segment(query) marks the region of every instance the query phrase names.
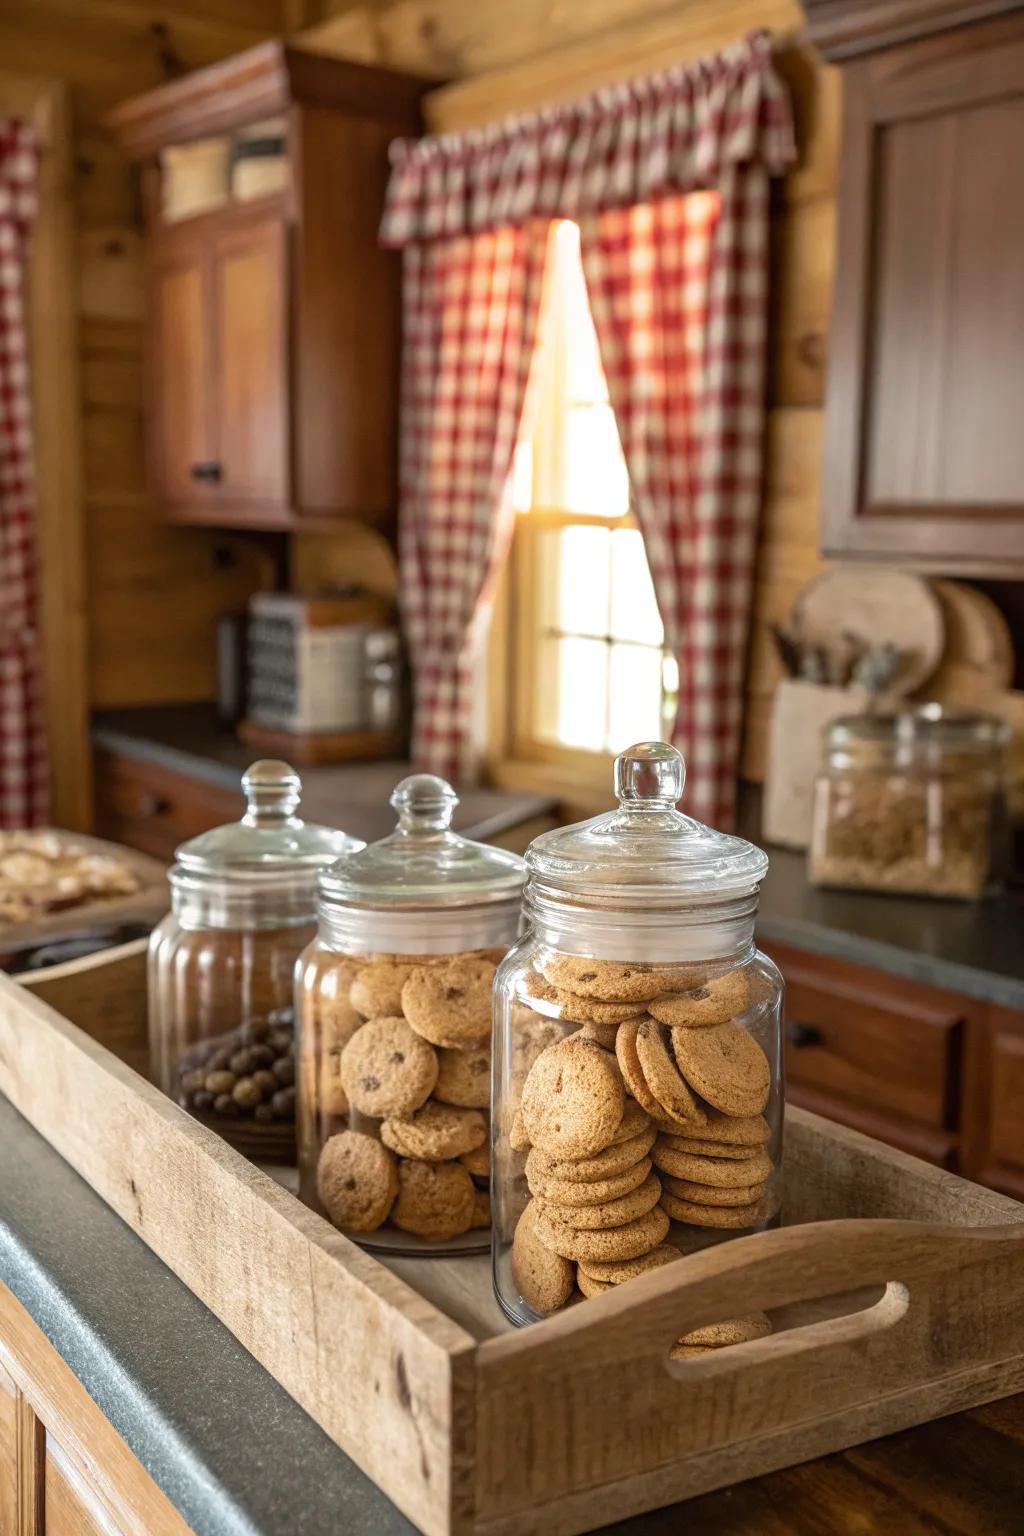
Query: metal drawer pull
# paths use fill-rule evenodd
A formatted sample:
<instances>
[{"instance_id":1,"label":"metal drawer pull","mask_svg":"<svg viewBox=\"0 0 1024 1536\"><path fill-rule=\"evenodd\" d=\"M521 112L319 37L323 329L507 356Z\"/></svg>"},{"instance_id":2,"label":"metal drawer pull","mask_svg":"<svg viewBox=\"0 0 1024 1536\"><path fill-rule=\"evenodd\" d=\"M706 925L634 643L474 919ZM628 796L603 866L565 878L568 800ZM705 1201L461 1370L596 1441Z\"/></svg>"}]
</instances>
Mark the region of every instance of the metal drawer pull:
<instances>
[{"instance_id":1,"label":"metal drawer pull","mask_svg":"<svg viewBox=\"0 0 1024 1536\"><path fill-rule=\"evenodd\" d=\"M147 817L164 816L171 810L171 802L167 797L154 793L146 793L141 798L139 804L139 810L142 815Z\"/></svg>"},{"instance_id":2,"label":"metal drawer pull","mask_svg":"<svg viewBox=\"0 0 1024 1536\"><path fill-rule=\"evenodd\" d=\"M192 465L190 472L193 479L197 481L213 483L219 483L222 477L222 467L217 461L204 461Z\"/></svg>"},{"instance_id":3,"label":"metal drawer pull","mask_svg":"<svg viewBox=\"0 0 1024 1536\"><path fill-rule=\"evenodd\" d=\"M786 1025L786 1034L787 1042L796 1049L809 1048L823 1043L823 1033L819 1026L796 1021L792 1021Z\"/></svg>"}]
</instances>

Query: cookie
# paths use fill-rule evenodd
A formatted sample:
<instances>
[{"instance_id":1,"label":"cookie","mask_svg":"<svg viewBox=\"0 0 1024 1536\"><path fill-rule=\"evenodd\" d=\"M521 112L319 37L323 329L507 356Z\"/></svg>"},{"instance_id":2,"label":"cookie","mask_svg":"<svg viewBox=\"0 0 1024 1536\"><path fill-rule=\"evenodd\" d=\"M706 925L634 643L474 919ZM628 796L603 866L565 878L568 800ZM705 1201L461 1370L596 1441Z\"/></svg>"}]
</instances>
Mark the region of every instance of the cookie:
<instances>
[{"instance_id":1,"label":"cookie","mask_svg":"<svg viewBox=\"0 0 1024 1536\"><path fill-rule=\"evenodd\" d=\"M355 1032L342 1051L340 1065L342 1083L352 1105L360 1113L377 1118L409 1115L426 1102L437 1080L438 1064L436 1053L401 1017L380 1017L365 1023Z\"/></svg>"},{"instance_id":2,"label":"cookie","mask_svg":"<svg viewBox=\"0 0 1024 1536\"><path fill-rule=\"evenodd\" d=\"M581 1261L619 1260L637 1257L660 1245L669 1231L669 1218L661 1205L655 1205L652 1209L622 1226L598 1230L577 1229L556 1219L547 1212L537 1211L534 1222L536 1232L541 1242L566 1259Z\"/></svg>"},{"instance_id":3,"label":"cookie","mask_svg":"<svg viewBox=\"0 0 1024 1536\"><path fill-rule=\"evenodd\" d=\"M760 1045L744 1030L732 1022L711 1027L695 1028L672 1027L672 1043L675 1059L681 1073L692 1088L714 1107L726 1114L746 1117L760 1115L767 1103L771 1084L771 1075L768 1060Z\"/></svg>"},{"instance_id":4,"label":"cookie","mask_svg":"<svg viewBox=\"0 0 1024 1536\"><path fill-rule=\"evenodd\" d=\"M467 1171L457 1162L434 1162L403 1160L398 1163L398 1195L391 1213L391 1223L402 1230L418 1236L446 1241L471 1229L476 1209L476 1190Z\"/></svg>"},{"instance_id":5,"label":"cookie","mask_svg":"<svg viewBox=\"0 0 1024 1536\"><path fill-rule=\"evenodd\" d=\"M371 1232L379 1228L388 1217L399 1191L399 1184L396 1161L388 1149L373 1137L347 1130L329 1138L321 1151L317 1168L317 1188L320 1199L332 1223L343 1231L357 1233Z\"/></svg>"},{"instance_id":6,"label":"cookie","mask_svg":"<svg viewBox=\"0 0 1024 1536\"><path fill-rule=\"evenodd\" d=\"M716 1353L715 1346L686 1345L677 1343L670 1348L669 1355L669 1360L682 1360L701 1357Z\"/></svg>"},{"instance_id":7,"label":"cookie","mask_svg":"<svg viewBox=\"0 0 1024 1536\"><path fill-rule=\"evenodd\" d=\"M518 1152L529 1152L531 1143L524 1124L521 1109L517 1109L513 1117L509 1135L509 1143L512 1150Z\"/></svg>"},{"instance_id":8,"label":"cookie","mask_svg":"<svg viewBox=\"0 0 1024 1536\"><path fill-rule=\"evenodd\" d=\"M361 968L351 984L349 998L351 1004L365 1019L399 1015L403 1012L401 997L402 988L412 969L410 965L388 961L377 961Z\"/></svg>"},{"instance_id":9,"label":"cookie","mask_svg":"<svg viewBox=\"0 0 1024 1536\"><path fill-rule=\"evenodd\" d=\"M620 1228L644 1215L658 1204L661 1194L661 1181L652 1173L640 1186L622 1196L603 1203L584 1205L565 1205L538 1198L534 1201L539 1211L578 1231Z\"/></svg>"},{"instance_id":10,"label":"cookie","mask_svg":"<svg viewBox=\"0 0 1024 1536\"><path fill-rule=\"evenodd\" d=\"M491 1061L489 1044L465 1050L442 1048L438 1051L439 1069L433 1095L441 1102L461 1107L488 1108L490 1101Z\"/></svg>"},{"instance_id":11,"label":"cookie","mask_svg":"<svg viewBox=\"0 0 1024 1536\"><path fill-rule=\"evenodd\" d=\"M435 1046L463 1047L482 1043L490 1037L492 991L495 967L490 960L468 955L453 958L443 966L414 968L402 988L401 999L402 1011L414 1029Z\"/></svg>"},{"instance_id":12,"label":"cookie","mask_svg":"<svg viewBox=\"0 0 1024 1536\"><path fill-rule=\"evenodd\" d=\"M472 1229L485 1229L491 1226L491 1210L489 1193L476 1187L474 1197L474 1206L472 1219L470 1225Z\"/></svg>"},{"instance_id":13,"label":"cookie","mask_svg":"<svg viewBox=\"0 0 1024 1536\"><path fill-rule=\"evenodd\" d=\"M659 1208L675 1221L708 1228L745 1230L759 1225L767 1219L768 1211L763 1198L749 1205L730 1207L703 1205L686 1201L663 1191Z\"/></svg>"},{"instance_id":14,"label":"cookie","mask_svg":"<svg viewBox=\"0 0 1024 1536\"><path fill-rule=\"evenodd\" d=\"M599 1281L591 1278L577 1265L576 1272L576 1285L584 1297L589 1299L615 1288L611 1283Z\"/></svg>"},{"instance_id":15,"label":"cookie","mask_svg":"<svg viewBox=\"0 0 1024 1536\"><path fill-rule=\"evenodd\" d=\"M700 1109L687 1083L680 1074L668 1046L665 1029L652 1018L644 1017L638 1022L635 1035L635 1053L647 1086L657 1102L668 1114L670 1120L702 1122L706 1117Z\"/></svg>"},{"instance_id":16,"label":"cookie","mask_svg":"<svg viewBox=\"0 0 1024 1536\"><path fill-rule=\"evenodd\" d=\"M608 1179L626 1171L648 1156L655 1142L656 1131L651 1128L626 1141L615 1143L590 1158L576 1159L553 1159L537 1147L532 1150L527 1160L527 1170L533 1164L536 1176L588 1183Z\"/></svg>"},{"instance_id":17,"label":"cookie","mask_svg":"<svg viewBox=\"0 0 1024 1536\"><path fill-rule=\"evenodd\" d=\"M321 1113L336 1116L345 1114L349 1105L341 1074L341 1057L345 1046L365 1021L349 1001L349 990L359 967L348 961L342 961L320 977L315 992L304 999L304 1008L313 1010L315 1017L314 1031L319 1036L319 1071L316 1102Z\"/></svg>"},{"instance_id":18,"label":"cookie","mask_svg":"<svg viewBox=\"0 0 1024 1536\"><path fill-rule=\"evenodd\" d=\"M647 1002L671 988L671 974L630 963L613 962L569 955L554 955L540 966L544 978L554 986L582 997L586 997L605 1002Z\"/></svg>"},{"instance_id":19,"label":"cookie","mask_svg":"<svg viewBox=\"0 0 1024 1536\"><path fill-rule=\"evenodd\" d=\"M651 1156L656 1167L677 1178L716 1188L736 1188L766 1181L773 1171L772 1160L766 1151L759 1149L746 1159L715 1159L688 1152L677 1151L667 1147L660 1140L655 1143Z\"/></svg>"},{"instance_id":20,"label":"cookie","mask_svg":"<svg viewBox=\"0 0 1024 1536\"><path fill-rule=\"evenodd\" d=\"M605 1002L595 998L584 996L554 985L535 972L530 972L524 983L524 991L527 996L545 1005L544 1011L567 1022L582 1024L615 1025L631 1017L639 1016L645 1012L646 1004L643 1000L633 1002L619 1001Z\"/></svg>"},{"instance_id":21,"label":"cookie","mask_svg":"<svg viewBox=\"0 0 1024 1536\"><path fill-rule=\"evenodd\" d=\"M659 1268L682 1257L678 1249L668 1244L662 1244L642 1255L631 1259L618 1261L605 1261L583 1260L579 1266L591 1279L613 1285L624 1283L642 1274Z\"/></svg>"},{"instance_id":22,"label":"cookie","mask_svg":"<svg viewBox=\"0 0 1024 1536\"><path fill-rule=\"evenodd\" d=\"M574 1286L575 1272L573 1264L542 1242L536 1230L536 1210L532 1200L525 1208L516 1226L511 1250L511 1267L513 1279L523 1299L534 1312L546 1316L560 1309L569 1300Z\"/></svg>"},{"instance_id":23,"label":"cookie","mask_svg":"<svg viewBox=\"0 0 1024 1536\"><path fill-rule=\"evenodd\" d=\"M707 977L697 986L654 1000L648 1010L655 1019L664 1024L695 1028L721 1025L743 1014L749 1002L750 990L747 978L742 970L737 969L718 977Z\"/></svg>"},{"instance_id":24,"label":"cookie","mask_svg":"<svg viewBox=\"0 0 1024 1536\"><path fill-rule=\"evenodd\" d=\"M618 1024L589 1023L582 1026L577 1033L579 1037L592 1040L611 1053L614 1053Z\"/></svg>"},{"instance_id":25,"label":"cookie","mask_svg":"<svg viewBox=\"0 0 1024 1536\"><path fill-rule=\"evenodd\" d=\"M625 1101L623 1115L615 1134L612 1145L631 1139L649 1130L651 1126L650 1117L633 1098L627 1097Z\"/></svg>"},{"instance_id":26,"label":"cookie","mask_svg":"<svg viewBox=\"0 0 1024 1536\"><path fill-rule=\"evenodd\" d=\"M642 1185L651 1173L652 1165L649 1158L645 1157L623 1172L605 1179L588 1182L558 1179L548 1176L538 1161L527 1160L526 1174L531 1193L540 1200L559 1206L583 1206L600 1205L628 1194Z\"/></svg>"},{"instance_id":27,"label":"cookie","mask_svg":"<svg viewBox=\"0 0 1024 1536\"><path fill-rule=\"evenodd\" d=\"M491 1163L490 1144L486 1139L480 1146L460 1155L458 1160L466 1167L472 1177L486 1180L490 1177Z\"/></svg>"},{"instance_id":28,"label":"cookie","mask_svg":"<svg viewBox=\"0 0 1024 1536\"><path fill-rule=\"evenodd\" d=\"M723 1321L695 1329L680 1337L678 1341L680 1345L716 1348L728 1347L769 1335L773 1331L771 1322L764 1312L756 1312L738 1319Z\"/></svg>"},{"instance_id":29,"label":"cookie","mask_svg":"<svg viewBox=\"0 0 1024 1536\"><path fill-rule=\"evenodd\" d=\"M750 1185L713 1187L664 1174L662 1180L665 1189L675 1197L692 1203L706 1205L737 1206L752 1204L760 1199L766 1188L766 1180L756 1181Z\"/></svg>"},{"instance_id":30,"label":"cookie","mask_svg":"<svg viewBox=\"0 0 1024 1536\"><path fill-rule=\"evenodd\" d=\"M731 1145L727 1143L686 1137L672 1133L662 1133L662 1145L670 1150L690 1153L706 1157L729 1160L742 1160L751 1157L757 1148L750 1145Z\"/></svg>"},{"instance_id":31,"label":"cookie","mask_svg":"<svg viewBox=\"0 0 1024 1536\"><path fill-rule=\"evenodd\" d=\"M524 1084L521 1108L525 1130L532 1143L556 1158L586 1158L610 1146L623 1117L625 1096L614 1058L593 1042L573 1037L547 1048L535 1061Z\"/></svg>"},{"instance_id":32,"label":"cookie","mask_svg":"<svg viewBox=\"0 0 1024 1536\"><path fill-rule=\"evenodd\" d=\"M640 1020L636 1019L623 1023L617 1030L615 1050L616 1060L627 1090L647 1115L660 1117L663 1112L662 1108L648 1086L641 1068L636 1047L636 1041Z\"/></svg>"},{"instance_id":33,"label":"cookie","mask_svg":"<svg viewBox=\"0 0 1024 1536\"><path fill-rule=\"evenodd\" d=\"M687 1146L681 1146L679 1150L699 1150L688 1146L690 1138L705 1140L745 1150L740 1155L748 1155L751 1147L766 1146L770 1139L770 1128L763 1116L727 1116L716 1112L707 1116L707 1122L704 1126L688 1124L673 1132L668 1139L671 1145L672 1140L687 1141Z\"/></svg>"},{"instance_id":34,"label":"cookie","mask_svg":"<svg viewBox=\"0 0 1024 1536\"><path fill-rule=\"evenodd\" d=\"M480 1111L441 1105L431 1100L409 1118L387 1118L381 1124L381 1136L386 1145L403 1157L428 1161L441 1161L458 1158L482 1145L486 1138L486 1123Z\"/></svg>"}]
</instances>

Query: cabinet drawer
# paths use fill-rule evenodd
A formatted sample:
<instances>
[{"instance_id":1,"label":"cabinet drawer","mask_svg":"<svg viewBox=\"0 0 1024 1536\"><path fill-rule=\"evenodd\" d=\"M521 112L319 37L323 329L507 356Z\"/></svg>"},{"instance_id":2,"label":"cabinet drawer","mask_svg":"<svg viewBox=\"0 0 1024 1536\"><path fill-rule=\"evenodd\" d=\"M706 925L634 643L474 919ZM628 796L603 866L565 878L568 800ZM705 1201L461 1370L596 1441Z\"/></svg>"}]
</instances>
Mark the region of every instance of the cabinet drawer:
<instances>
[{"instance_id":1,"label":"cabinet drawer","mask_svg":"<svg viewBox=\"0 0 1024 1536\"><path fill-rule=\"evenodd\" d=\"M994 1006L974 1033L970 1053L966 1100L968 1122L965 1128L965 1171L973 1178L1024 1201L1024 1013Z\"/></svg>"},{"instance_id":2,"label":"cabinet drawer","mask_svg":"<svg viewBox=\"0 0 1024 1536\"><path fill-rule=\"evenodd\" d=\"M940 1161L945 1138L922 1137L920 1131L951 1132L958 1128L958 1086L962 1027L962 1000L938 989L906 982L880 972L777 946L772 952L786 979L786 1071L795 1099ZM896 1122L890 1136L881 1127L889 1116Z\"/></svg>"},{"instance_id":3,"label":"cabinet drawer","mask_svg":"<svg viewBox=\"0 0 1024 1536\"><path fill-rule=\"evenodd\" d=\"M239 819L242 792L222 788L157 765L100 749L95 754L95 787L97 832L101 835L170 862L177 846L183 841L224 822Z\"/></svg>"}]
</instances>

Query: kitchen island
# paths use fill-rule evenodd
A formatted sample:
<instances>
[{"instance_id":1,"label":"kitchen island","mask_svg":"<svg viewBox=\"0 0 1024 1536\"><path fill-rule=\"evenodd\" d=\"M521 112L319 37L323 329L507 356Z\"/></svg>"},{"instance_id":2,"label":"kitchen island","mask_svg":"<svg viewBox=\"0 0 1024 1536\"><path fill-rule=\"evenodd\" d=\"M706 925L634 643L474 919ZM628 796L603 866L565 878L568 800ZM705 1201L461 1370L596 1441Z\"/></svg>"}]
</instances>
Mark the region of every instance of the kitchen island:
<instances>
[{"instance_id":1,"label":"kitchen island","mask_svg":"<svg viewBox=\"0 0 1024 1536\"><path fill-rule=\"evenodd\" d=\"M0 1368L0 1528L19 1533L37 1530L23 1504L16 1524L17 1452L21 1446L21 1480L30 1479L41 1507L65 1510L70 1494L52 1498L45 1485L70 1479L76 1501L71 1521L55 1516L45 1527L48 1536L162 1536L191 1529L199 1536L397 1536L415 1529L150 1250L8 1104L0 1100L4 1176L0 1186ZM1024 1393L607 1528L633 1536L688 1529L714 1536L823 1536L838 1532L1008 1536L1019 1531L1024 1484ZM54 1408L46 1393L65 1363L86 1390L98 1420L116 1432L121 1453L115 1469L89 1445L84 1413ZM25 1373L26 1338L31 1348L30 1374L44 1384L9 1410L3 1384ZM114 1477L126 1491L89 1514L89 1493ZM20 1435L2 1433L16 1422Z\"/></svg>"}]
</instances>

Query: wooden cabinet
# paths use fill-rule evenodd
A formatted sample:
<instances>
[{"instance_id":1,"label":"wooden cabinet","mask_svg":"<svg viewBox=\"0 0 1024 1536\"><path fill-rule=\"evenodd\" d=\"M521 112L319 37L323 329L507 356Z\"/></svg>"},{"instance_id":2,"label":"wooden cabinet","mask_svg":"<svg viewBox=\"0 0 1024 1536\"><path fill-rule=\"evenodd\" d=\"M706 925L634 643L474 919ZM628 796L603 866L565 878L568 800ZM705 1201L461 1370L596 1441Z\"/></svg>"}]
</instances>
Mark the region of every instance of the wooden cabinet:
<instances>
[{"instance_id":1,"label":"wooden cabinet","mask_svg":"<svg viewBox=\"0 0 1024 1536\"><path fill-rule=\"evenodd\" d=\"M188 1536L189 1528L12 1293L0 1285L0 1536Z\"/></svg>"},{"instance_id":2,"label":"wooden cabinet","mask_svg":"<svg viewBox=\"0 0 1024 1536\"><path fill-rule=\"evenodd\" d=\"M1024 574L1024 438L1019 425L1024 382L1024 187L1024 8L981 0L951 6L932 0L865 6L854 0L805 0L810 34L825 56L842 65L843 121L838 204L838 246L829 352L823 485L823 541L826 554L900 559L951 570Z\"/></svg>"},{"instance_id":3,"label":"wooden cabinet","mask_svg":"<svg viewBox=\"0 0 1024 1536\"><path fill-rule=\"evenodd\" d=\"M94 755L97 834L170 863L179 844L213 827L239 819L240 789L230 789L179 773L162 765L100 749Z\"/></svg>"},{"instance_id":4,"label":"wooden cabinet","mask_svg":"<svg viewBox=\"0 0 1024 1536\"><path fill-rule=\"evenodd\" d=\"M177 522L290 529L312 518L353 517L387 526L394 516L396 496L400 262L377 244L392 139L418 132L423 81L273 44L182 79L118 108L110 120L143 170L150 271L149 381L150 463L154 489L165 516ZM197 138L222 137L235 153L238 134L269 119L282 136L284 186L250 201L235 196L230 176L216 205L174 223L167 219L162 151Z\"/></svg>"}]
</instances>

